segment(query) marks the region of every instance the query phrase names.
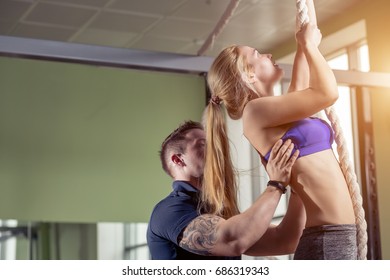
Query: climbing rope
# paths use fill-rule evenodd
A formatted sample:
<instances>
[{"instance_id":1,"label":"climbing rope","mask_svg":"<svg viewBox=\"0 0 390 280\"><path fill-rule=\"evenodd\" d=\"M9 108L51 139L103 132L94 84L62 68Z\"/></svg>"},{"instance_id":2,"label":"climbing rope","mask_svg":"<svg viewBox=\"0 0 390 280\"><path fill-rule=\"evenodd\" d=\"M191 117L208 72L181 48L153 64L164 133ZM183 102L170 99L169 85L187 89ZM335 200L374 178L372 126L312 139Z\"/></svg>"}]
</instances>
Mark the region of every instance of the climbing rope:
<instances>
[{"instance_id":1,"label":"climbing rope","mask_svg":"<svg viewBox=\"0 0 390 280\"><path fill-rule=\"evenodd\" d=\"M304 24L309 22L308 8L306 4L306 0L297 0L296 5L298 18L300 26L304 25Z\"/></svg>"},{"instance_id":2,"label":"climbing rope","mask_svg":"<svg viewBox=\"0 0 390 280\"><path fill-rule=\"evenodd\" d=\"M342 171L345 177L352 200L357 228L358 259L367 259L367 223L366 223L364 210L362 204L362 199L359 186L356 175L352 167L349 157L346 143L338 117L333 107L329 107L324 110L327 117L328 118L335 133L335 141L337 145L337 149L339 156L339 160ZM308 14L308 9L306 4L306 0L297 0L296 4L297 10L297 14L300 25L301 26L310 21Z\"/></svg>"}]
</instances>

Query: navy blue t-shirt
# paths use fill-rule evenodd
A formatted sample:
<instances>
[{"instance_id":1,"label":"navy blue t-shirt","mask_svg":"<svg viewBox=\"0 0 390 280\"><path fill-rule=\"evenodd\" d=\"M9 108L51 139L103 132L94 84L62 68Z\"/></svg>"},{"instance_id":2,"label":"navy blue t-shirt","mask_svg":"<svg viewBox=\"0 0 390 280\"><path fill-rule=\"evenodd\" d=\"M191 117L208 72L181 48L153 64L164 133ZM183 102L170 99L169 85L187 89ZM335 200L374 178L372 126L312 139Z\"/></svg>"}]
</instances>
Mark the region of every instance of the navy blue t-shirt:
<instances>
[{"instance_id":1,"label":"navy blue t-shirt","mask_svg":"<svg viewBox=\"0 0 390 280\"><path fill-rule=\"evenodd\" d=\"M205 256L192 253L179 247L178 242L178 237L189 223L200 215L198 209L198 190L185 181L173 181L173 190L166 198L161 201L154 207L149 223L147 233L147 240L152 259L158 259L162 260L173 259L239 259L242 257Z\"/></svg>"}]
</instances>

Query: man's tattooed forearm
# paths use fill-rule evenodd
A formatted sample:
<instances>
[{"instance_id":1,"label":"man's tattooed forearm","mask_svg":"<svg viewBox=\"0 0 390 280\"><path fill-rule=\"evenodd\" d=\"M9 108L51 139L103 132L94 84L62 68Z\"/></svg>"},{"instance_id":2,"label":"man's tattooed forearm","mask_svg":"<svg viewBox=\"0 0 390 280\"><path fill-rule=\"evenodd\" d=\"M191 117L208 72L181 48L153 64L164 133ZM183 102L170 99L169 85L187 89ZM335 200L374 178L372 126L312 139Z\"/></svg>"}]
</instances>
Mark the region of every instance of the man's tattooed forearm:
<instances>
[{"instance_id":1,"label":"man's tattooed forearm","mask_svg":"<svg viewBox=\"0 0 390 280\"><path fill-rule=\"evenodd\" d=\"M183 248L194 253L204 255L211 255L211 250L215 245L217 240L216 233L216 224L223 218L213 215L209 215L205 214L207 215L202 215L193 220L186 228L184 231L179 245Z\"/></svg>"}]
</instances>

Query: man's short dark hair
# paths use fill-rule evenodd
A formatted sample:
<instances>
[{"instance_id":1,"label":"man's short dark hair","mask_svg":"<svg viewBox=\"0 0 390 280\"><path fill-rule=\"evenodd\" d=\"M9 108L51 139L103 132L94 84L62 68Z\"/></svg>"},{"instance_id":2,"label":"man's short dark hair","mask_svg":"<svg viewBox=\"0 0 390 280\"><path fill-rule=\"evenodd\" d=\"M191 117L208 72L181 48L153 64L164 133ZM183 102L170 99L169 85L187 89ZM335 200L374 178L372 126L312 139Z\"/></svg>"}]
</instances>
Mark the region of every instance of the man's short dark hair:
<instances>
[{"instance_id":1,"label":"man's short dark hair","mask_svg":"<svg viewBox=\"0 0 390 280\"><path fill-rule=\"evenodd\" d=\"M168 167L169 160L167 157L168 153L171 152L179 154L184 153L187 145L185 136L189 130L195 129L199 129L203 130L203 127L201 123L189 120L184 122L169 135L163 142L161 146L161 149L159 153L163 169L168 175L172 177L172 175Z\"/></svg>"}]
</instances>

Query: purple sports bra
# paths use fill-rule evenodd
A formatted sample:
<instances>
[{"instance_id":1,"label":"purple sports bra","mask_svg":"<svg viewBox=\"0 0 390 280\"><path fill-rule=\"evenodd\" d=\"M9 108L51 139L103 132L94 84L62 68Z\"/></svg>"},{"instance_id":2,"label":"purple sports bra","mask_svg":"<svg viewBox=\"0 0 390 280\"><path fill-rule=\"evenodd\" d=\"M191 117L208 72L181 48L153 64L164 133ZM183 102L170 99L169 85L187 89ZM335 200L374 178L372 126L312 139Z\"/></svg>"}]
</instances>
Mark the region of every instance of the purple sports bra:
<instances>
[{"instance_id":1,"label":"purple sports bra","mask_svg":"<svg viewBox=\"0 0 390 280\"><path fill-rule=\"evenodd\" d=\"M321 119L311 117L295 122L293 126L280 138L284 141L290 139L294 144L294 148L292 154L297 148L300 152L298 158L331 148L332 144L334 140L333 131L327 122ZM263 157L267 162L269 158L271 150Z\"/></svg>"}]
</instances>

